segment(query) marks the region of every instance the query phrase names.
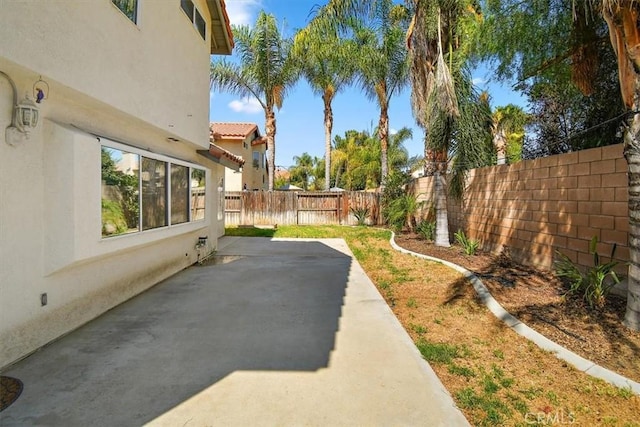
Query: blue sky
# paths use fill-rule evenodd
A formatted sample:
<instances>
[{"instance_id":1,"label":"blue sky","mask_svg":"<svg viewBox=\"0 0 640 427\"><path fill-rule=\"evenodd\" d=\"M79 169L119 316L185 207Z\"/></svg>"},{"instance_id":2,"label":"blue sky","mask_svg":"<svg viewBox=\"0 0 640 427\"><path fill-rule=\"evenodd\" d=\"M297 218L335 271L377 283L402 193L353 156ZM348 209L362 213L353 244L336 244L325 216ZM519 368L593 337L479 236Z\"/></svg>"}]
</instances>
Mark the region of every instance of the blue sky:
<instances>
[{"instance_id":1,"label":"blue sky","mask_svg":"<svg viewBox=\"0 0 640 427\"><path fill-rule=\"evenodd\" d=\"M293 157L306 152L313 156L324 157L324 132L322 99L312 93L307 83L302 78L284 101L282 110L276 111L277 128L276 139L276 165L288 167L294 164ZM232 24L237 25L252 25L261 9L276 16L285 36L292 36L296 29L304 27L310 18L310 13L314 5L327 3L322 0L226 0L227 11ZM334 122L332 138L336 135L344 135L345 131L352 129L373 132L378 120L379 112L375 102L368 100L359 88L354 86L338 93L333 102ZM250 122L258 124L260 130L264 135L264 114L259 104L254 100L241 98L225 93L213 92L211 96L210 121L235 122ZM413 130L413 139L404 143L411 156L423 153L423 132L416 125L411 112L410 99L410 91L407 87L403 92L391 100L389 115L391 133L405 126ZM509 86L491 81L491 72L482 66L473 72L474 83L481 90L488 90L492 99L492 107L512 103L526 107L526 100L519 94L511 90Z\"/></svg>"}]
</instances>

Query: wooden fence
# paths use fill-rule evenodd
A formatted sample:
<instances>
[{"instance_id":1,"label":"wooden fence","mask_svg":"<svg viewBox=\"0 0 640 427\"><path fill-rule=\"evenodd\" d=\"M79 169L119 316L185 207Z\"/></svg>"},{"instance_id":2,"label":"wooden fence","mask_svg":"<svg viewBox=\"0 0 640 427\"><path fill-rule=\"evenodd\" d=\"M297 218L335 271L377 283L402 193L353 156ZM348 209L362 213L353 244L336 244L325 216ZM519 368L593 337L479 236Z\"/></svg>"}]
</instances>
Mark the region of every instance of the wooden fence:
<instances>
[{"instance_id":1,"label":"wooden fence","mask_svg":"<svg viewBox=\"0 0 640 427\"><path fill-rule=\"evenodd\" d=\"M382 218L380 214L380 194L367 192L301 192L279 191L270 192L262 191L246 191L242 192L225 192L225 225L329 225L333 224L348 225L357 225L357 219L353 213L354 209L368 209L366 224L371 225L382 225Z\"/></svg>"}]
</instances>

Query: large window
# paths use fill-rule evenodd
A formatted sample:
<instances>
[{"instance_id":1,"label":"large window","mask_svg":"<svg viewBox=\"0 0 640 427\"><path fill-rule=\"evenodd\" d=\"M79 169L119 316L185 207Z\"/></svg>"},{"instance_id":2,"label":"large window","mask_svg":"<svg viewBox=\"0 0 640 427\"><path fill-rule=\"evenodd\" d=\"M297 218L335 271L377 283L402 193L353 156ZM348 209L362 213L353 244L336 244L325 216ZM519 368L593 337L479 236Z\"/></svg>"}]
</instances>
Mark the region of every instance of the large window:
<instances>
[{"instance_id":1,"label":"large window","mask_svg":"<svg viewBox=\"0 0 640 427\"><path fill-rule=\"evenodd\" d=\"M114 142L113 146L102 145L101 168L102 172L102 236L107 237L142 231L205 219L206 193L205 188L206 174L205 170L177 160L135 149L129 149Z\"/></svg>"},{"instance_id":2,"label":"large window","mask_svg":"<svg viewBox=\"0 0 640 427\"><path fill-rule=\"evenodd\" d=\"M203 17L194 4L192 0L181 0L181 7L182 9L190 20L195 28L199 33L204 40L206 40L206 23Z\"/></svg>"},{"instance_id":3,"label":"large window","mask_svg":"<svg viewBox=\"0 0 640 427\"><path fill-rule=\"evenodd\" d=\"M143 210L142 219L143 230L151 229L161 227L168 225L167 210L167 179L166 175L167 163L159 160L149 158L142 156L141 179L142 199L141 201Z\"/></svg>"},{"instance_id":4,"label":"large window","mask_svg":"<svg viewBox=\"0 0 640 427\"><path fill-rule=\"evenodd\" d=\"M126 15L132 22L137 23L137 6L138 0L112 0L112 3Z\"/></svg>"},{"instance_id":5,"label":"large window","mask_svg":"<svg viewBox=\"0 0 640 427\"><path fill-rule=\"evenodd\" d=\"M189 168L185 166L175 164L171 164L171 223L176 224L188 222L189 218L189 192L190 188L189 172Z\"/></svg>"}]
</instances>

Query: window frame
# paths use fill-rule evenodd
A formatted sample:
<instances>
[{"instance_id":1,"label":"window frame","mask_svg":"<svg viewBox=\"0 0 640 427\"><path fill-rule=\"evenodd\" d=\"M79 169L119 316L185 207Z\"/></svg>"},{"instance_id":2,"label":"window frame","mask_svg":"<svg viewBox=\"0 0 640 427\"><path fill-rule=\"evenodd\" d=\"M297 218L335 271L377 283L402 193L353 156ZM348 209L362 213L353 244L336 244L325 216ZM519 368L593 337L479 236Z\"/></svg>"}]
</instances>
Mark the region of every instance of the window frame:
<instances>
[{"instance_id":1,"label":"window frame","mask_svg":"<svg viewBox=\"0 0 640 427\"><path fill-rule=\"evenodd\" d=\"M133 0L135 3L133 13L132 11L133 16L129 16L120 6L121 5L116 4L116 0L111 0L111 4L115 7L134 24L136 25L138 24L138 20L140 1L138 0Z\"/></svg>"},{"instance_id":2,"label":"window frame","mask_svg":"<svg viewBox=\"0 0 640 427\"><path fill-rule=\"evenodd\" d=\"M180 0L180 8L183 12L189 19L192 25L192 26L205 42L207 39L207 22L203 14L199 10L194 0ZM192 9L190 13L186 11L184 6L185 2L190 2ZM200 22L203 26L202 30L200 27Z\"/></svg>"},{"instance_id":3,"label":"window frame","mask_svg":"<svg viewBox=\"0 0 640 427\"><path fill-rule=\"evenodd\" d=\"M161 154L141 149L105 138L100 138L100 147L115 150L122 152L134 154L138 156L138 202L139 200L138 230L130 232L111 235L101 235L102 241L129 236L137 236L153 232L159 230L163 230L197 224L201 224L207 221L207 215L208 209L206 209L207 191L207 185L206 184L209 173L208 169L200 165ZM142 180L142 157L165 163L165 207L166 225L162 226L145 229L143 219ZM171 171L172 165L187 167L188 169L189 196L187 202L188 216L188 220L184 222L172 223L172 201L171 188L172 184ZM204 193L205 201L204 215L198 219L194 219L193 211L191 207L193 194L191 190L191 180L194 170L199 170L204 173L205 181Z\"/></svg>"}]
</instances>

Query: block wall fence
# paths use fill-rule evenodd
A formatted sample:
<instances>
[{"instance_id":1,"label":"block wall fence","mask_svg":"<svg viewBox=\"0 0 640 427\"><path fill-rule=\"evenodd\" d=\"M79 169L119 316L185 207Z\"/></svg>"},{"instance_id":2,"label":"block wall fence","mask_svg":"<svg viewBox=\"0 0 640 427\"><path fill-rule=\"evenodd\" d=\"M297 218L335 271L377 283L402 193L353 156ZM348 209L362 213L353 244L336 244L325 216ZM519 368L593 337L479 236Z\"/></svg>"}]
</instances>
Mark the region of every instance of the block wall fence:
<instances>
[{"instance_id":1,"label":"block wall fence","mask_svg":"<svg viewBox=\"0 0 640 427\"><path fill-rule=\"evenodd\" d=\"M552 268L556 249L567 256L581 266L593 266L593 256L589 254L589 243L593 236L599 237L598 252L607 262L613 245L617 244L615 258L621 262L620 272L626 274L625 263L629 260L628 237L628 220L627 165L621 144L514 163L471 170L468 175L465 193L461 201L448 196L449 228L453 242L453 232L462 229L468 237L480 240L483 249L495 253L507 248L513 259L522 263L548 269ZM423 177L413 182L413 189L419 200L432 201L432 177Z\"/></svg>"}]
</instances>

